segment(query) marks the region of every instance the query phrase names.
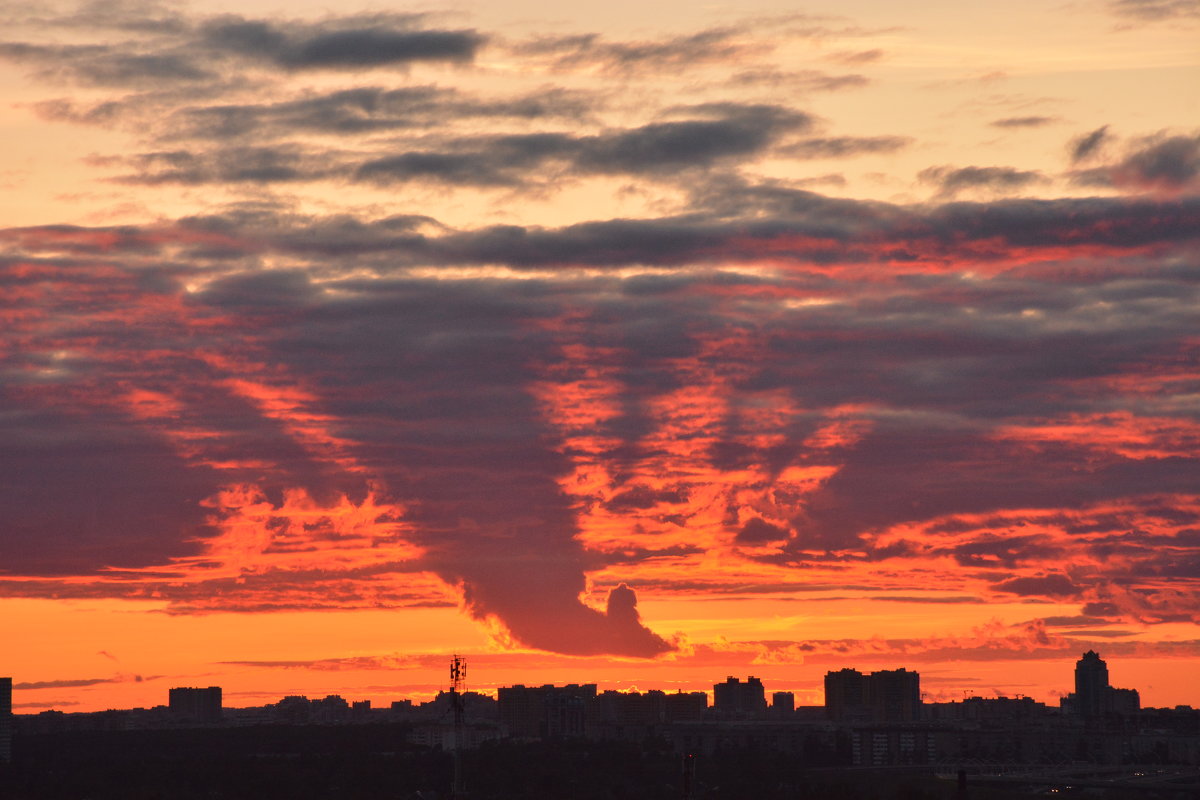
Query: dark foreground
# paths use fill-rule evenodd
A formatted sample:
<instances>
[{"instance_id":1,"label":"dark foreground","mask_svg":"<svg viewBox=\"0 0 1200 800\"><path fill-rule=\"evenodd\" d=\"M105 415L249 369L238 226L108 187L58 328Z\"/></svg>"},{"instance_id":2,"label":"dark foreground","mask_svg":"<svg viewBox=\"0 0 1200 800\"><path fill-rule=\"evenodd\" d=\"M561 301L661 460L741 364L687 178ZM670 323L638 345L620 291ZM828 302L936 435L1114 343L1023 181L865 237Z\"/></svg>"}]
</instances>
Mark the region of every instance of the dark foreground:
<instances>
[{"instance_id":1,"label":"dark foreground","mask_svg":"<svg viewBox=\"0 0 1200 800\"><path fill-rule=\"evenodd\" d=\"M404 743L404 729L391 724L341 727L265 727L155 731L76 732L19 736L14 741L13 764L0 768L0 797L4 800L242 800L392 800L449 798L453 771L452 755ZM696 758L690 796L685 792L682 758L653 744L582 741L515 743L506 740L462 754L462 771L469 800L558 800L661 800L690 797L700 800L954 800L960 796L956 781L914 771L836 770L798 763L794 756L737 751ZM990 786L970 779L967 792L969 800L999 800L1029 796L1151 800L1193 797L1191 791L1035 786Z\"/></svg>"}]
</instances>

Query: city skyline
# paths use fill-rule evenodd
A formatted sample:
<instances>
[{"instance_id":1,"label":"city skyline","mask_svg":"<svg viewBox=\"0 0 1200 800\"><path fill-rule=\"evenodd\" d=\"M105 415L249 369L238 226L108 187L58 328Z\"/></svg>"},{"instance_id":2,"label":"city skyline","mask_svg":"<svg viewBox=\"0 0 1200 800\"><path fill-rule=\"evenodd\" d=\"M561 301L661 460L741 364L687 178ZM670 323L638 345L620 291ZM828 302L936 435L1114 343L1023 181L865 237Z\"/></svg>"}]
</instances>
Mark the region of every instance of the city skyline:
<instances>
[{"instance_id":1,"label":"city skyline","mask_svg":"<svg viewBox=\"0 0 1200 800\"><path fill-rule=\"evenodd\" d=\"M796 693L786 681L776 686L756 675L741 676L730 675L706 688L674 686L666 694L703 694L709 708L733 710L739 715L756 716L775 710L776 696L788 698L788 710L823 707L836 719L843 719L847 707L867 705L887 706L890 721L916 720L915 709L924 704L952 703L968 699L1034 699L1020 692L1011 697L1000 692L984 695L966 692L960 697L949 697L925 691L920 685L920 672L900 665L864 672L852 666L826 671L819 703L796 703ZM1074 664L1071 683L1051 697L1057 702L1036 701L1075 716L1098 717L1115 709L1110 695L1120 696L1115 708L1126 714L1153 705L1140 703L1138 688L1115 688L1110 681L1107 664L1096 651L1088 650ZM459 681L446 680L433 697L424 692L391 700L392 706L437 700L454 691L499 698L504 690L547 689L590 686L593 691L627 694L664 693L663 687L629 686L622 689L583 677L558 683L519 682L509 684L485 683L483 687L469 687L465 677L468 658L454 654L453 662L459 670ZM214 722L201 708L255 708L259 706L225 704L221 686L193 687L172 686L168 692L169 703L154 703L193 718ZM8 687L1 699L17 710L27 705L12 702L12 689L18 692L45 688L34 684L13 682L12 678L0 678L0 688ZM43 709L37 706L25 715L47 710L74 712L78 709ZM367 707L384 708L367 698ZM812 696L801 690L801 700ZM328 694L325 699L342 697L337 694ZM307 697L293 694L282 698ZM1192 707L1182 703L1171 707Z\"/></svg>"},{"instance_id":2,"label":"city skyline","mask_svg":"<svg viewBox=\"0 0 1200 800\"><path fill-rule=\"evenodd\" d=\"M468 653L479 688L592 680L605 687L708 688L715 676L752 674L810 706L831 668L917 670L930 697L1020 693L1048 703L1074 688L1067 663L1090 649L1107 654L1117 686L1137 686L1147 706L1200 705L1200 396L1200 15L1194 3L1124 0L893 3L875 0L556 5L541 0L345 2L240 0L16 0L0 8L0 495L0 636L21 712L147 706L172 686L223 686L226 703L253 705L279 693L393 699L436 695L450 653Z\"/></svg>"}]
</instances>

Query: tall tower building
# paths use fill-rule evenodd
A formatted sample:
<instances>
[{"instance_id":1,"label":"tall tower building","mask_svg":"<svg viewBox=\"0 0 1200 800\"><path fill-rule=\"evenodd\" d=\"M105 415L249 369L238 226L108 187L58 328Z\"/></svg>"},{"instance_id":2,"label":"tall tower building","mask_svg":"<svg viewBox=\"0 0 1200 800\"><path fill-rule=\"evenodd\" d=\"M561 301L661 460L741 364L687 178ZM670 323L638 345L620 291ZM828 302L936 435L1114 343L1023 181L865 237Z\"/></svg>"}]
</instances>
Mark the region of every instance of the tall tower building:
<instances>
[{"instance_id":1,"label":"tall tower building","mask_svg":"<svg viewBox=\"0 0 1200 800\"><path fill-rule=\"evenodd\" d=\"M3 676L0 680L0 763L7 763L11 762L12 708L12 678Z\"/></svg>"},{"instance_id":2,"label":"tall tower building","mask_svg":"<svg viewBox=\"0 0 1200 800\"><path fill-rule=\"evenodd\" d=\"M1110 689L1107 665L1096 652L1088 650L1077 663L1075 671L1075 698L1077 713L1085 717L1101 717L1109 708Z\"/></svg>"}]
</instances>

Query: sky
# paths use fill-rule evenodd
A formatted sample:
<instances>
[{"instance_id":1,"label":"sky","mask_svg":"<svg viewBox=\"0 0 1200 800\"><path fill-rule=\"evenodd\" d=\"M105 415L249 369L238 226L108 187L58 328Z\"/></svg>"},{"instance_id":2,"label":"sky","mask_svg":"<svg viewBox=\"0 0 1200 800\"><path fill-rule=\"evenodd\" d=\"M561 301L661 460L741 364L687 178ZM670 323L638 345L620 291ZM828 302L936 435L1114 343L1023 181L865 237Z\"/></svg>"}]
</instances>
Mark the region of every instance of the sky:
<instances>
[{"instance_id":1,"label":"sky","mask_svg":"<svg viewBox=\"0 0 1200 800\"><path fill-rule=\"evenodd\" d=\"M1200 198L1200 4L1194 0L931 2L548 3L541 0L453 3L155 2L0 3L0 650L0 674L12 675L17 713L162 705L171 686L223 686L227 706L261 705L287 694L421 702L447 686L450 654L466 655L468 688L582 681L617 689L699 690L745 674L818 705L827 670L917 669L927 701L1019 694L1057 705L1081 652L1099 651L1116 686L1139 689L1144 706L1200 705Z\"/></svg>"}]
</instances>

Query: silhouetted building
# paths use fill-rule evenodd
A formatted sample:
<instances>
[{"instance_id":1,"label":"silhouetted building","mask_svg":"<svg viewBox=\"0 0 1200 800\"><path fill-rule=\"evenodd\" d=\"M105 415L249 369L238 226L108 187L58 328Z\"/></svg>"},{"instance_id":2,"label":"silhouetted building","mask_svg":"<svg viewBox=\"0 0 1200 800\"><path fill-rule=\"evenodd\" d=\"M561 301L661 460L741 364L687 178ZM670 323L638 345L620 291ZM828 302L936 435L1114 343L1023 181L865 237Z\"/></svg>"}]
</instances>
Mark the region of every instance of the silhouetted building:
<instances>
[{"instance_id":1,"label":"silhouetted building","mask_svg":"<svg viewBox=\"0 0 1200 800\"><path fill-rule=\"evenodd\" d=\"M968 697L961 701L923 704L923 718L932 721L968 721L992 724L1023 722L1044 718L1050 713L1046 705L1027 697L1010 698L1006 697L987 698L983 697Z\"/></svg>"},{"instance_id":2,"label":"silhouetted building","mask_svg":"<svg viewBox=\"0 0 1200 800\"><path fill-rule=\"evenodd\" d=\"M795 698L793 692L772 692L771 707L772 713L790 715L795 712Z\"/></svg>"},{"instance_id":3,"label":"silhouetted building","mask_svg":"<svg viewBox=\"0 0 1200 800\"><path fill-rule=\"evenodd\" d=\"M1076 664L1075 675L1075 709L1077 714L1086 717L1097 717L1105 713L1109 684L1107 665L1096 652L1088 650Z\"/></svg>"},{"instance_id":4,"label":"silhouetted building","mask_svg":"<svg viewBox=\"0 0 1200 800\"><path fill-rule=\"evenodd\" d=\"M311 703L306 696L297 696L293 695L284 697L272 706L272 717L275 721L286 724L293 724L297 725L309 723L312 715Z\"/></svg>"},{"instance_id":5,"label":"silhouetted building","mask_svg":"<svg viewBox=\"0 0 1200 800\"><path fill-rule=\"evenodd\" d=\"M668 722L680 722L699 721L703 718L708 708L708 698L704 692L686 692L678 691L673 694L666 694L665 699L666 718Z\"/></svg>"},{"instance_id":6,"label":"silhouetted building","mask_svg":"<svg viewBox=\"0 0 1200 800\"><path fill-rule=\"evenodd\" d=\"M830 720L843 721L855 716L865 717L865 690L864 686L865 676L858 671L850 668L844 668L838 672L827 672L824 679L826 715Z\"/></svg>"},{"instance_id":7,"label":"silhouetted building","mask_svg":"<svg viewBox=\"0 0 1200 800\"><path fill-rule=\"evenodd\" d=\"M1109 692L1111 711L1121 714L1134 714L1140 710L1140 695L1136 689L1132 689L1114 688L1110 687Z\"/></svg>"},{"instance_id":8,"label":"silhouetted building","mask_svg":"<svg viewBox=\"0 0 1200 800\"><path fill-rule=\"evenodd\" d=\"M211 723L220 722L222 715L222 688L214 686L205 688L179 687L169 689L169 709L179 720L194 723Z\"/></svg>"},{"instance_id":9,"label":"silhouetted building","mask_svg":"<svg viewBox=\"0 0 1200 800\"><path fill-rule=\"evenodd\" d=\"M1110 687L1107 666L1095 651L1088 650L1075 665L1075 692L1062 700L1062 707L1069 713L1089 719L1096 719L1110 713L1133 714L1140 710L1140 696L1136 690Z\"/></svg>"},{"instance_id":10,"label":"silhouetted building","mask_svg":"<svg viewBox=\"0 0 1200 800\"><path fill-rule=\"evenodd\" d=\"M707 695L702 692L668 694L660 690L621 692L609 689L589 699L585 710L586 734L589 738L641 742L660 734L664 726L675 723L699 722L703 719L708 706Z\"/></svg>"},{"instance_id":11,"label":"silhouetted building","mask_svg":"<svg viewBox=\"0 0 1200 800\"><path fill-rule=\"evenodd\" d=\"M903 669L878 671L865 675L849 668L827 673L825 679L827 717L835 721L852 722L903 722L920 720L921 712L919 673Z\"/></svg>"},{"instance_id":12,"label":"silhouetted building","mask_svg":"<svg viewBox=\"0 0 1200 800\"><path fill-rule=\"evenodd\" d=\"M510 736L530 738L548 738L584 736L587 730L588 714L597 695L597 684L571 684L561 687L546 685L539 687L528 687L521 685L498 688L497 698L500 721Z\"/></svg>"},{"instance_id":13,"label":"silhouetted building","mask_svg":"<svg viewBox=\"0 0 1200 800\"><path fill-rule=\"evenodd\" d=\"M887 722L903 722L920 720L921 708L919 674L902 668L896 670L887 670L874 672L869 675L866 682L866 703L872 710L877 720Z\"/></svg>"},{"instance_id":14,"label":"silhouetted building","mask_svg":"<svg viewBox=\"0 0 1200 800\"><path fill-rule=\"evenodd\" d=\"M8 763L11 759L11 740L13 723L11 710L12 706L12 679L8 677L0 678L0 763Z\"/></svg>"},{"instance_id":15,"label":"silhouetted building","mask_svg":"<svg viewBox=\"0 0 1200 800\"><path fill-rule=\"evenodd\" d=\"M765 691L760 679L750 675L744 683L731 676L723 683L714 685L714 708L719 715L727 717L747 718L761 716L766 710Z\"/></svg>"}]
</instances>

